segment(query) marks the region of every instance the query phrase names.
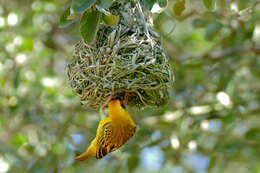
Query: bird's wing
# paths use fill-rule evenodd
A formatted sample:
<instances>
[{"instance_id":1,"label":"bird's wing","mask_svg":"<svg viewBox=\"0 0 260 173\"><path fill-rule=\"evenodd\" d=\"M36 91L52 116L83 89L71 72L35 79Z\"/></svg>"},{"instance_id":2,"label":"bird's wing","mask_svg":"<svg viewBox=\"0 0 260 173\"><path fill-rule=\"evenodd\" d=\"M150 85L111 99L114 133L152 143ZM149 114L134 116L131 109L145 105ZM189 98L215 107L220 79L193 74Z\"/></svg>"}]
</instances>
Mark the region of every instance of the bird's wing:
<instances>
[{"instance_id":1,"label":"bird's wing","mask_svg":"<svg viewBox=\"0 0 260 173\"><path fill-rule=\"evenodd\" d=\"M111 122L110 118L106 117L107 118L102 119L99 123L96 136L97 139L100 138L101 135L103 130L104 125Z\"/></svg>"},{"instance_id":2,"label":"bird's wing","mask_svg":"<svg viewBox=\"0 0 260 173\"><path fill-rule=\"evenodd\" d=\"M114 147L109 145L113 144L111 143L112 139L112 125L110 121L108 122L107 122L103 125L101 130L100 133L100 134L97 140L97 147L96 158L99 159L101 158L113 150Z\"/></svg>"},{"instance_id":3,"label":"bird's wing","mask_svg":"<svg viewBox=\"0 0 260 173\"><path fill-rule=\"evenodd\" d=\"M97 140L97 147L96 158L99 159L111 152L114 151L120 147L125 143L134 135L135 131L135 127L131 126L127 127L123 129L116 129L116 130L112 128L112 124L110 121L103 125L102 130L98 139Z\"/></svg>"}]
</instances>

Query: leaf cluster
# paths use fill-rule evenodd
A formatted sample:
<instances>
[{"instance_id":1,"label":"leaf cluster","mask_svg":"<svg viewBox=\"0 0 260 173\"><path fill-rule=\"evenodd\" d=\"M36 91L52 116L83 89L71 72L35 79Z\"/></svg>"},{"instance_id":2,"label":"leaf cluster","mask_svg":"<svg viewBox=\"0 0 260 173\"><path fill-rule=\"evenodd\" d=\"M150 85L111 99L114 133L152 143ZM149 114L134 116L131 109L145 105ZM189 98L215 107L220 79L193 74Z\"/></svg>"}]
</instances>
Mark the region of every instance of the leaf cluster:
<instances>
[{"instance_id":1,"label":"leaf cluster","mask_svg":"<svg viewBox=\"0 0 260 173\"><path fill-rule=\"evenodd\" d=\"M109 26L116 26L118 23L120 19L118 15L114 15L110 12L109 8L113 5L112 4L116 2L115 0L72 0L71 5L61 14L60 19L60 27L64 28L76 21L80 18L80 31L81 35L86 42L88 43L92 43L95 39L100 24L102 23ZM141 0L142 5L143 5L146 9L151 10L151 9L155 3L158 3L161 8L162 6L162 8L167 6L167 0ZM124 0L119 0L122 1Z\"/></svg>"},{"instance_id":2,"label":"leaf cluster","mask_svg":"<svg viewBox=\"0 0 260 173\"><path fill-rule=\"evenodd\" d=\"M107 11L112 4L113 4L114 0L72 0L71 5L70 7L69 7L61 14L60 19L60 27L66 27L76 21L80 18L80 31L81 35L86 42L88 43L92 43L95 39L96 34L98 30L100 23L103 23L110 26L114 26L118 24L119 20L119 16L114 15Z\"/></svg>"}]
</instances>

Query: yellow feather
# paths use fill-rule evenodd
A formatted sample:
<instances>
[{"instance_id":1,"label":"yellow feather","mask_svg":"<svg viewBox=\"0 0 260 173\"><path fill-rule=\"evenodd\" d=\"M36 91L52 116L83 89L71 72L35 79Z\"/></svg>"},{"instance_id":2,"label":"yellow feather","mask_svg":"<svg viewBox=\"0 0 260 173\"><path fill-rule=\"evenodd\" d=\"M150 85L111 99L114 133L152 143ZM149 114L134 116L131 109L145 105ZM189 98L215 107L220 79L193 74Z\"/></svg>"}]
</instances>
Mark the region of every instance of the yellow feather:
<instances>
[{"instance_id":1,"label":"yellow feather","mask_svg":"<svg viewBox=\"0 0 260 173\"><path fill-rule=\"evenodd\" d=\"M136 125L129 113L122 107L119 100L115 99L116 100L111 100L108 105L108 112L109 116L106 118L102 119L99 123L95 139L91 142L91 144L87 149L87 151L74 159L82 161L87 159L90 157L95 157L98 159L102 158L102 157L111 152L116 150L129 140L134 134L136 129Z\"/></svg>"}]
</instances>

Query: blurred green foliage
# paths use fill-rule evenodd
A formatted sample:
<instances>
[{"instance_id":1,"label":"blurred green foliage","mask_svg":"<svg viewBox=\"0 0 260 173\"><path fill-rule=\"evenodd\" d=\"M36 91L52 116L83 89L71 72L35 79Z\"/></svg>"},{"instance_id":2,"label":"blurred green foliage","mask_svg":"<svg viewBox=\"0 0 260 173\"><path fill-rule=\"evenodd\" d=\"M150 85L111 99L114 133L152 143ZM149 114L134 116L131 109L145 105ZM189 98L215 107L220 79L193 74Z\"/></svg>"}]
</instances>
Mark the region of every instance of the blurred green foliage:
<instances>
[{"instance_id":1,"label":"blurred green foliage","mask_svg":"<svg viewBox=\"0 0 260 173\"><path fill-rule=\"evenodd\" d=\"M74 156L84 151L93 138L100 118L99 113L88 109L81 106L78 99L73 94L67 83L64 68L71 56L74 44L80 39L79 24L74 23L65 29L59 28L59 17L70 2L62 0L30 0L24 1L14 0L10 1L0 0L0 156L0 172L33 172L37 173L58 172L70 173L75 172L135 172L186 173L193 172L232 173L230 172L244 173L249 172L256 173L260 172L260 30L260 5L258 0L239 0L235 1L221 0L216 1L196 0L186 0L184 5L175 6L175 3L184 2L175 0L168 2L167 8L160 13L153 13L154 28L160 33L166 53L169 57L175 74L175 82L169 92L171 98L168 105L157 110L147 109L141 111L133 108L128 108L138 125L136 134L129 142L118 151L112 153L101 160L91 159L85 162L74 162Z\"/></svg>"}]
</instances>

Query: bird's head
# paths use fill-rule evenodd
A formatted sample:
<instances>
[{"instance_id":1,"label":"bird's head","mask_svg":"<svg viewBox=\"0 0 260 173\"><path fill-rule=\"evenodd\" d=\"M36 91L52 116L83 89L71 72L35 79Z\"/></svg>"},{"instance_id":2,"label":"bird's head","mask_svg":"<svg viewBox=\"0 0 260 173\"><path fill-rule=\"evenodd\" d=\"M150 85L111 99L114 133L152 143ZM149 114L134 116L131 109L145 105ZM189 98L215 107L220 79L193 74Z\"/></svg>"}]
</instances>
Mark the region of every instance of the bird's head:
<instances>
[{"instance_id":1,"label":"bird's head","mask_svg":"<svg viewBox=\"0 0 260 173\"><path fill-rule=\"evenodd\" d=\"M121 98L119 94L115 94L113 98L110 100L109 104L112 105L121 105L124 109L125 107L126 106L122 103Z\"/></svg>"},{"instance_id":2,"label":"bird's head","mask_svg":"<svg viewBox=\"0 0 260 173\"><path fill-rule=\"evenodd\" d=\"M110 100L117 100L121 101L120 95L119 94L115 94L113 98Z\"/></svg>"}]
</instances>

